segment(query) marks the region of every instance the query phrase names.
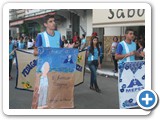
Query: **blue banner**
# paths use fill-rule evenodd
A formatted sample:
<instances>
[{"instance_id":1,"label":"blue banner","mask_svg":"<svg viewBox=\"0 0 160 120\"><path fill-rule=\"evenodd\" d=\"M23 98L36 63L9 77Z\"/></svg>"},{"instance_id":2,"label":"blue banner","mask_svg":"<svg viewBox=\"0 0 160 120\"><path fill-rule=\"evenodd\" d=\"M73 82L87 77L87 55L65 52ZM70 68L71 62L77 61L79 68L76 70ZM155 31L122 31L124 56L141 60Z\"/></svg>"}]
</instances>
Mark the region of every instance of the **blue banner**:
<instances>
[{"instance_id":1,"label":"blue banner","mask_svg":"<svg viewBox=\"0 0 160 120\"><path fill-rule=\"evenodd\" d=\"M62 48L64 49L56 48L49 48L41 47L38 49L39 57L38 55L37 68L37 72L42 72L41 67L42 69L42 65L46 62L48 62L50 67L50 73L51 71L62 72L66 72L64 73L72 72L76 71L76 64L78 52L78 49Z\"/></svg>"}]
</instances>

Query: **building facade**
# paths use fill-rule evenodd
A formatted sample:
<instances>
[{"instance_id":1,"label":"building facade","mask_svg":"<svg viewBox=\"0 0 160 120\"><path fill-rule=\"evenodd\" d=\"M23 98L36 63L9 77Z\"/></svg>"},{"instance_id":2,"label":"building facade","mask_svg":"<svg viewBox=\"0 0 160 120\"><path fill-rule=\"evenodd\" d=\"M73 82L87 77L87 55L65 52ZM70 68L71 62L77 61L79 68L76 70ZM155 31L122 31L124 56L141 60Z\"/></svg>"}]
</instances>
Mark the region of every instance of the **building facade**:
<instances>
[{"instance_id":1,"label":"building facade","mask_svg":"<svg viewBox=\"0 0 160 120\"><path fill-rule=\"evenodd\" d=\"M22 10L24 9L19 9L17 10L10 10L10 35L14 37L18 37L24 34L28 36L31 36L35 38L37 34L38 33L45 30L45 28L43 24L43 17L47 15L48 14L52 14L55 16L55 20L58 32L59 30L62 36L63 35L67 37L67 39L72 39L74 32L78 32L79 35L86 34L86 36L90 36L92 32L92 10L90 9L84 10L86 9L46 9L48 10L42 9L30 9Z\"/></svg>"},{"instance_id":2,"label":"building facade","mask_svg":"<svg viewBox=\"0 0 160 120\"><path fill-rule=\"evenodd\" d=\"M103 44L104 51L105 61L112 61L111 57L112 56L108 54L114 36L118 36L120 42L122 40L126 29L129 28L133 29L134 30L136 35L139 36L145 36L145 10L143 9L94 9L93 12L93 31L97 32L99 37Z\"/></svg>"},{"instance_id":3,"label":"building facade","mask_svg":"<svg viewBox=\"0 0 160 120\"><path fill-rule=\"evenodd\" d=\"M31 37L36 38L37 33L38 33L45 30L45 28L43 24L43 17L48 14L53 14L55 17L56 24L57 26L57 30L69 40L73 38L73 36L74 32L78 32L79 36L83 35L81 34L86 34L86 38L89 44L92 32L97 32L98 34L99 40L103 43L104 55L104 61L112 61L111 57L108 53L114 36L118 36L119 40L120 41L121 41L124 35L124 33L127 28L131 28L135 31L137 36L145 36L145 10L143 9L24 9L13 9L9 11L10 13L10 35L14 37L18 37L24 34L28 36L33 36Z\"/></svg>"}]
</instances>

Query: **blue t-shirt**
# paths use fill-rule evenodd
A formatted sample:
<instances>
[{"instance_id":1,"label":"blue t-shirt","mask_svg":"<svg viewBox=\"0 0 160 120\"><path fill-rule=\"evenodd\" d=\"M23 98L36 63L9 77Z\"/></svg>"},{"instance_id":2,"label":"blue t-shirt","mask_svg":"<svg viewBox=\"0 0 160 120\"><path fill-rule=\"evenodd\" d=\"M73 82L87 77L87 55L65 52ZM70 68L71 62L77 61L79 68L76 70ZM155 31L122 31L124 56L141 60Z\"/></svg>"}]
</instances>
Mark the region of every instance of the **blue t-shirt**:
<instances>
[{"instance_id":1,"label":"blue t-shirt","mask_svg":"<svg viewBox=\"0 0 160 120\"><path fill-rule=\"evenodd\" d=\"M100 48L100 57L104 56L103 55L103 51L102 46L98 47Z\"/></svg>"},{"instance_id":2,"label":"blue t-shirt","mask_svg":"<svg viewBox=\"0 0 160 120\"><path fill-rule=\"evenodd\" d=\"M11 43L9 45L9 54L13 51L14 47L14 45L15 44ZM9 59L13 59L13 55L11 55L10 54Z\"/></svg>"},{"instance_id":3,"label":"blue t-shirt","mask_svg":"<svg viewBox=\"0 0 160 120\"><path fill-rule=\"evenodd\" d=\"M116 54L122 54L120 55L127 54L124 43L123 42L123 41L119 43L117 47ZM128 47L130 53L131 52L136 51L136 46L135 41L134 43L133 41L129 44L125 42ZM135 56L130 56L130 61L134 61L135 60ZM119 60L120 63L125 62L128 60L125 58L121 60Z\"/></svg>"},{"instance_id":4,"label":"blue t-shirt","mask_svg":"<svg viewBox=\"0 0 160 120\"><path fill-rule=\"evenodd\" d=\"M24 49L25 47L25 43L21 42L18 42L17 44L17 48L20 49Z\"/></svg>"},{"instance_id":5,"label":"blue t-shirt","mask_svg":"<svg viewBox=\"0 0 160 120\"><path fill-rule=\"evenodd\" d=\"M86 39L85 38L81 40L81 44L85 44L86 43Z\"/></svg>"},{"instance_id":6,"label":"blue t-shirt","mask_svg":"<svg viewBox=\"0 0 160 120\"><path fill-rule=\"evenodd\" d=\"M98 49L96 48L94 48L94 57L90 52L88 56L88 61L98 60L99 55L98 54ZM88 47L88 52L90 49L90 47Z\"/></svg>"},{"instance_id":7,"label":"blue t-shirt","mask_svg":"<svg viewBox=\"0 0 160 120\"><path fill-rule=\"evenodd\" d=\"M45 31L47 34L49 42L50 47L55 48L60 48L60 47L62 43L61 39L61 35L58 31L54 31L54 36L49 35L46 31ZM46 47L46 43L44 33L43 31L42 33L40 33L37 35L36 42L35 46L38 47L43 46L41 47Z\"/></svg>"}]
</instances>

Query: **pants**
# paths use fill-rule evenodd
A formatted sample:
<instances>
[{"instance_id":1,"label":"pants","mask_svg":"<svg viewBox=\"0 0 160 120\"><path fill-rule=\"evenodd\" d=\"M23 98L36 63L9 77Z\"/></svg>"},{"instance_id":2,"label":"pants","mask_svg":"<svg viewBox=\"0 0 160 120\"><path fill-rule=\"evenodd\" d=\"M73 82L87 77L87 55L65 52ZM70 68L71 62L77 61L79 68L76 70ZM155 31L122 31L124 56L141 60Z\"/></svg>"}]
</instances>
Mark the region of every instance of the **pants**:
<instances>
[{"instance_id":1,"label":"pants","mask_svg":"<svg viewBox=\"0 0 160 120\"><path fill-rule=\"evenodd\" d=\"M100 64L102 64L103 57L100 57Z\"/></svg>"},{"instance_id":2,"label":"pants","mask_svg":"<svg viewBox=\"0 0 160 120\"><path fill-rule=\"evenodd\" d=\"M115 55L112 55L112 58L114 62L114 68L117 72L118 70L118 66L116 58L115 60Z\"/></svg>"},{"instance_id":3,"label":"pants","mask_svg":"<svg viewBox=\"0 0 160 120\"><path fill-rule=\"evenodd\" d=\"M93 86L94 85L96 89L98 87L97 82L97 74L96 73L98 66L94 65L92 62L88 61L88 65L91 72L90 85L91 86Z\"/></svg>"},{"instance_id":4,"label":"pants","mask_svg":"<svg viewBox=\"0 0 160 120\"><path fill-rule=\"evenodd\" d=\"M11 76L12 64L12 59L9 59L9 76Z\"/></svg>"}]
</instances>

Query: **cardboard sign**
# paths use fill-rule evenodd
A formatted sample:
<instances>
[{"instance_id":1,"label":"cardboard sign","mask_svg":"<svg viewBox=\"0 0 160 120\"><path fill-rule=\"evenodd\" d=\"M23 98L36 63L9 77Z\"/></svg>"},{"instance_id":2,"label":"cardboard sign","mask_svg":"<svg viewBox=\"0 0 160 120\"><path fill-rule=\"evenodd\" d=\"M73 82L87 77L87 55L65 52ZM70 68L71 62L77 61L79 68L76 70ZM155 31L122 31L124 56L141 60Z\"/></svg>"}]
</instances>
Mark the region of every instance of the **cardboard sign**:
<instances>
[{"instance_id":1,"label":"cardboard sign","mask_svg":"<svg viewBox=\"0 0 160 120\"><path fill-rule=\"evenodd\" d=\"M74 74L76 70L76 63L78 54L78 50L76 49L69 49L49 48L39 48L38 51L39 54L37 64L37 68L36 72L37 76L36 77L35 88L33 96L32 108L37 109L35 108L42 109L62 108L73 108L74 106L73 99L74 87L74 83L75 79Z\"/></svg>"}]
</instances>

